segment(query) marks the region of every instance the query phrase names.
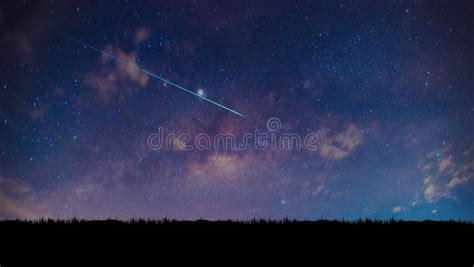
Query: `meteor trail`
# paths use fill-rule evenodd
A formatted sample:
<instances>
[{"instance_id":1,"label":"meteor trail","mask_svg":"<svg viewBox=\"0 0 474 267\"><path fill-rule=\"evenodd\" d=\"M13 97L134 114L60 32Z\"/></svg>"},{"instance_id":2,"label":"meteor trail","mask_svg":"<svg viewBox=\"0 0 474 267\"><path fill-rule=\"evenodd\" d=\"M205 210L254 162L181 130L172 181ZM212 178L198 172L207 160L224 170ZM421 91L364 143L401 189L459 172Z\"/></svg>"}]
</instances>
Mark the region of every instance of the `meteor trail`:
<instances>
[{"instance_id":1,"label":"meteor trail","mask_svg":"<svg viewBox=\"0 0 474 267\"><path fill-rule=\"evenodd\" d=\"M139 67L136 65L123 60L113 55L81 41L63 33L59 33L64 37L96 51L109 57L127 66L138 70L150 76L158 79L164 82L173 86L178 89L186 92L207 101L221 108L231 112L239 116L244 117L244 114L227 107L212 100L204 96L194 92L170 81L148 71Z\"/></svg>"}]
</instances>

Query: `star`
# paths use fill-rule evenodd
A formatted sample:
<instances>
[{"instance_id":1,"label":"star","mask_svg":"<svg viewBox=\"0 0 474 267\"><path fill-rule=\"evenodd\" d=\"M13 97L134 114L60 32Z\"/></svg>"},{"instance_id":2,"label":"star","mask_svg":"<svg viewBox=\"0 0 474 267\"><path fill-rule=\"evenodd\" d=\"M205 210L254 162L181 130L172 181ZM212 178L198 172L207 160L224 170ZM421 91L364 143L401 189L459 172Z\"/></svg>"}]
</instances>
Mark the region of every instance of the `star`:
<instances>
[{"instance_id":1,"label":"star","mask_svg":"<svg viewBox=\"0 0 474 267\"><path fill-rule=\"evenodd\" d=\"M201 96L205 96L205 94L204 90L200 88L200 89L197 90L197 94Z\"/></svg>"}]
</instances>

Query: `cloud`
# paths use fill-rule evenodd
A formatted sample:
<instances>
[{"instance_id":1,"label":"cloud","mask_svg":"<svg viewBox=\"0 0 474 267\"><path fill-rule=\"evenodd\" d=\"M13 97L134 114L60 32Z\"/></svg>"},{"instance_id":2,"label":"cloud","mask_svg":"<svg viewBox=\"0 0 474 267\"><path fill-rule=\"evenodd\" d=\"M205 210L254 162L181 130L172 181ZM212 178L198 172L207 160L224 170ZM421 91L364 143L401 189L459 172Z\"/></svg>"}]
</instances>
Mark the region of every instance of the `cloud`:
<instances>
[{"instance_id":1,"label":"cloud","mask_svg":"<svg viewBox=\"0 0 474 267\"><path fill-rule=\"evenodd\" d=\"M439 172L441 172L445 171L448 167L452 165L452 161L448 158L445 158L441 159L441 160L439 164Z\"/></svg>"},{"instance_id":2,"label":"cloud","mask_svg":"<svg viewBox=\"0 0 474 267\"><path fill-rule=\"evenodd\" d=\"M405 208L402 206L395 206L397 207L393 207L392 212L393 213L399 213L405 211Z\"/></svg>"},{"instance_id":3,"label":"cloud","mask_svg":"<svg viewBox=\"0 0 474 267\"><path fill-rule=\"evenodd\" d=\"M87 74L84 78L84 84L96 90L101 100L108 101L111 97L117 93L118 89L116 76L113 72L105 73L102 72L101 75L93 74Z\"/></svg>"},{"instance_id":4,"label":"cloud","mask_svg":"<svg viewBox=\"0 0 474 267\"><path fill-rule=\"evenodd\" d=\"M31 186L28 184L17 180L4 177L0 176L0 219L34 219L39 217L37 215L26 203L31 192L33 191Z\"/></svg>"},{"instance_id":5,"label":"cloud","mask_svg":"<svg viewBox=\"0 0 474 267\"><path fill-rule=\"evenodd\" d=\"M429 184L426 188L425 186L424 195L425 199L429 202L431 203L432 202L435 200L438 194L436 188L433 184Z\"/></svg>"},{"instance_id":6,"label":"cloud","mask_svg":"<svg viewBox=\"0 0 474 267\"><path fill-rule=\"evenodd\" d=\"M23 182L7 178L0 176L0 188L11 192L14 193L26 193L31 191L31 187L27 184Z\"/></svg>"},{"instance_id":7,"label":"cloud","mask_svg":"<svg viewBox=\"0 0 474 267\"><path fill-rule=\"evenodd\" d=\"M28 113L29 117L34 121L35 121L41 118L45 115L47 109L45 105L41 105L41 106L33 110Z\"/></svg>"},{"instance_id":8,"label":"cloud","mask_svg":"<svg viewBox=\"0 0 474 267\"><path fill-rule=\"evenodd\" d=\"M20 29L17 29L11 32L5 32L5 34L4 38L6 39L10 39L12 43L14 43L18 52L21 54L27 54L32 52L32 41L29 36L26 32Z\"/></svg>"},{"instance_id":9,"label":"cloud","mask_svg":"<svg viewBox=\"0 0 474 267\"><path fill-rule=\"evenodd\" d=\"M451 179L448 184L447 183L448 188L453 188L463 184L463 183L467 182L467 178L461 179L459 177L455 177Z\"/></svg>"},{"instance_id":10,"label":"cloud","mask_svg":"<svg viewBox=\"0 0 474 267\"><path fill-rule=\"evenodd\" d=\"M458 190L463 190L471 187L474 180L474 146L467 149L461 149L453 145L446 145L443 147L435 150L428 154L420 163L418 167L423 175L423 195L425 200L429 203L433 203L441 199L456 199Z\"/></svg>"},{"instance_id":11,"label":"cloud","mask_svg":"<svg viewBox=\"0 0 474 267\"><path fill-rule=\"evenodd\" d=\"M101 69L97 71L92 72L85 75L83 81L85 85L96 90L101 100L107 102L121 91L120 88L123 88L128 82L135 86L144 87L148 85L149 79L148 75L117 61L111 59L105 55L102 55L100 61ZM125 53L119 48L109 45L103 50L108 53L112 54L121 60L137 66L137 56L136 52Z\"/></svg>"},{"instance_id":12,"label":"cloud","mask_svg":"<svg viewBox=\"0 0 474 267\"><path fill-rule=\"evenodd\" d=\"M360 130L359 130L353 125L348 125L344 131L331 137L324 138L321 145L320 150L320 156L327 159L333 159L338 160L346 157L350 155L363 141L363 136Z\"/></svg>"},{"instance_id":13,"label":"cloud","mask_svg":"<svg viewBox=\"0 0 474 267\"><path fill-rule=\"evenodd\" d=\"M317 186L312 193L315 197L319 195L325 190L325 185L323 184L321 184Z\"/></svg>"},{"instance_id":14,"label":"cloud","mask_svg":"<svg viewBox=\"0 0 474 267\"><path fill-rule=\"evenodd\" d=\"M140 28L136 30L134 36L134 43L137 45L143 42L147 39L148 39L149 35L150 35L149 31L144 28Z\"/></svg>"},{"instance_id":15,"label":"cloud","mask_svg":"<svg viewBox=\"0 0 474 267\"><path fill-rule=\"evenodd\" d=\"M148 84L149 78L146 74L141 72L137 69L129 67L121 63L114 61L115 67L120 77L125 77L143 87ZM105 51L112 51L120 59L129 63L133 65L137 65L137 55L134 51L128 54L124 52L118 48L113 49L110 45ZM102 61L111 61L111 59L103 55Z\"/></svg>"}]
</instances>

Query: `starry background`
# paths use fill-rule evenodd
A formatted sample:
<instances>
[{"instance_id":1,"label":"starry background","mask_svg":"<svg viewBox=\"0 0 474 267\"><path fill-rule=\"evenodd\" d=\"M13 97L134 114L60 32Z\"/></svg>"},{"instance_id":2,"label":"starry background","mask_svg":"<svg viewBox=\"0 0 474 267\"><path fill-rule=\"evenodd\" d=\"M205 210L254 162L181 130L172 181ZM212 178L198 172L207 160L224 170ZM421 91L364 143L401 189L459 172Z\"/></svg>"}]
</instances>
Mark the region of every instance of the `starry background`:
<instances>
[{"instance_id":1,"label":"starry background","mask_svg":"<svg viewBox=\"0 0 474 267\"><path fill-rule=\"evenodd\" d=\"M374 218L427 219L474 219L474 72L474 5L468 1L186 1L3 1L0 5L0 219L52 217L107 218L247 219L254 218L337 219ZM147 147L147 137L161 126L173 133L205 134L230 133L238 137L257 129L264 131L269 117L277 117L283 122L281 131L302 134L325 133L317 151L285 151L248 149L241 151L180 151L179 145L170 151L153 151ZM242 118L102 56L96 52L62 37L61 31L195 91L201 89L208 97L245 114Z\"/></svg>"}]
</instances>

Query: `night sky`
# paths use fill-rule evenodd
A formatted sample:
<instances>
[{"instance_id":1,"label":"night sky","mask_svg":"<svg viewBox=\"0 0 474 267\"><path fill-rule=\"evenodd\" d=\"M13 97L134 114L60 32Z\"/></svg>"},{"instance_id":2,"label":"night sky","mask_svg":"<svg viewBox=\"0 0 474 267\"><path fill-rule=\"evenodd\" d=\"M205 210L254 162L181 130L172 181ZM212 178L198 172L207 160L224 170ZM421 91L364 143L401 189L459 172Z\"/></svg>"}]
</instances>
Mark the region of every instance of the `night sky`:
<instances>
[{"instance_id":1,"label":"night sky","mask_svg":"<svg viewBox=\"0 0 474 267\"><path fill-rule=\"evenodd\" d=\"M254 218L333 219L453 219L474 220L474 5L472 1L211 1L2 1L0 6L0 218L103 218L250 219ZM317 149L261 148L252 144L244 149L190 149L177 137L170 138L170 148L152 149L149 138L161 129L168 134L206 135L212 139L221 134L233 135L239 142L247 133L261 132L277 136L287 133L302 136L317 136ZM190 94L67 38L64 34L82 41L194 92L200 96ZM246 115L242 117L204 100L200 95ZM270 117L279 128L271 130Z\"/></svg>"}]
</instances>

